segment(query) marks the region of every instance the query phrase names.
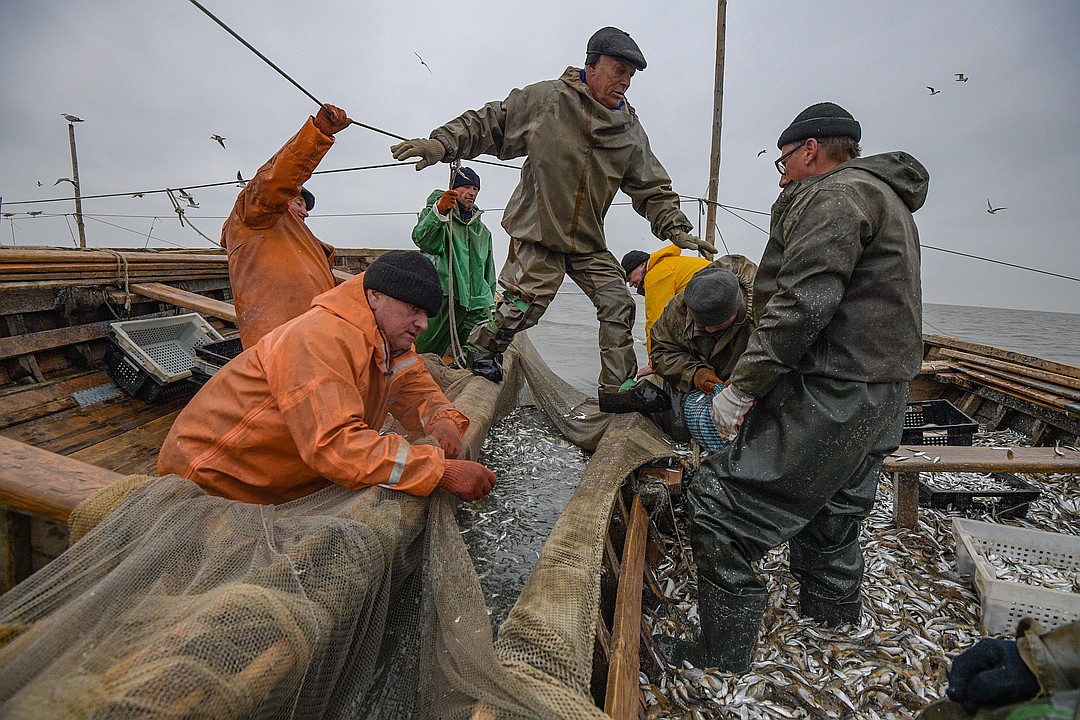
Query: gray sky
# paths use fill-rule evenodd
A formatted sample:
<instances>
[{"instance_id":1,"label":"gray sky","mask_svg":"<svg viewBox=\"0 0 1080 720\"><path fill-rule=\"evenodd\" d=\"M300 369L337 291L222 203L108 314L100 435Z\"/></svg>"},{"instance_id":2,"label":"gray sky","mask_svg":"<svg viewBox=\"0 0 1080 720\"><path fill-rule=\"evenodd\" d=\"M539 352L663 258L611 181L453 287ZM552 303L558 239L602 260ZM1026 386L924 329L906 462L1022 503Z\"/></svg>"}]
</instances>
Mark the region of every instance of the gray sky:
<instances>
[{"instance_id":1,"label":"gray sky","mask_svg":"<svg viewBox=\"0 0 1080 720\"><path fill-rule=\"evenodd\" d=\"M932 174L928 201L916 218L924 244L1080 278L1077 230L1080 202L1075 176L1080 149L1080 4L1073 0L1026 1L782 2L733 0L728 7L720 203L766 213L778 193L775 138L801 109L824 99L842 104L862 123L864 155L903 148L918 158ZM64 112L75 115L83 195L179 188L249 176L301 126L315 104L185 0L3 0L0 10L0 56L5 96L0 106L0 193L4 200L1 244L73 246L73 202L19 205L14 202L71 196L71 186L54 180L72 175ZM506 96L511 88L559 76L567 65L582 65L587 37L601 25L617 25L636 38L649 63L627 92L679 194L703 198L708 184L716 19L715 3L626 0L568 4L490 0L450 3L403 0L385 3L332 0L306 5L277 1L203 0L203 4L322 101L343 106L354 119L405 137L421 136L463 111ZM338 247L412 247L408 234L427 193L448 181L445 164L419 172L403 167L317 176L308 183L319 199L309 225L320 238ZM922 257L925 302L1080 312L1080 283L925 249ZM164 194L84 201L89 245L151 247L211 247L209 243L179 223ZM389 163L391 138L355 126L342 132L320 169ZM719 212L718 224L728 250L758 260L766 240L767 215ZM631 248L653 251L661 245L627 204L608 213L608 245L618 258ZM200 206L186 217L215 241L238 188L231 186L190 191ZM478 206L501 209L517 181L516 170L473 164L483 179ZM498 209L484 216L495 237L497 263L505 259L506 243ZM684 212L698 223L698 202L683 201ZM987 214L987 200L1008 210ZM210 138L225 136L225 150Z\"/></svg>"}]
</instances>

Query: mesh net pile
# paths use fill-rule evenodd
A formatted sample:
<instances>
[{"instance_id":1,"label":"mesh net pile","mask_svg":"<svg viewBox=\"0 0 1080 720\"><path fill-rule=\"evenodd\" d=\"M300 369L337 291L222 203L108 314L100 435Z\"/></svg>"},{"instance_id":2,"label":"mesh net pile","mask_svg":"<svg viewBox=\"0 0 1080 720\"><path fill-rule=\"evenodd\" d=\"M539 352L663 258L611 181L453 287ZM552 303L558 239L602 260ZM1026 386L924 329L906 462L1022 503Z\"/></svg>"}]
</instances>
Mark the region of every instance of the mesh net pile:
<instances>
[{"instance_id":1,"label":"mesh net pile","mask_svg":"<svg viewBox=\"0 0 1080 720\"><path fill-rule=\"evenodd\" d=\"M662 434L640 415L603 416L589 399L553 375L522 333L506 355L507 380L501 385L433 366L439 380L473 423L463 445L474 458L488 426L513 407L524 377L537 402L569 439L596 452L495 640L477 577L454 516L456 500L440 489L425 499L378 487L355 493L334 485L300 500L277 506L250 505L208 496L196 485L178 476L132 479L123 489L91 498L80 512L80 539L55 561L0 598L0 718L476 718L606 718L589 697L605 529L621 483L636 467L673 454Z\"/></svg>"}]
</instances>

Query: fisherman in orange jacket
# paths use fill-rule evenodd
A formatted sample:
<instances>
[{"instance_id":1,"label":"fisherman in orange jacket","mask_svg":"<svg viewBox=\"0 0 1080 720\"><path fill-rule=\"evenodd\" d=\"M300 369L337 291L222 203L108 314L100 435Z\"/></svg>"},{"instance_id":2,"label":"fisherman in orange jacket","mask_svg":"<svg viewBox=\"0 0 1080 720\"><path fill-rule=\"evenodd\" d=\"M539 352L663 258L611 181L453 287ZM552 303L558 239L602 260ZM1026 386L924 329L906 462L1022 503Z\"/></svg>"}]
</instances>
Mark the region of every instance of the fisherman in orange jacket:
<instances>
[{"instance_id":1,"label":"fisherman in orange jacket","mask_svg":"<svg viewBox=\"0 0 1080 720\"><path fill-rule=\"evenodd\" d=\"M178 415L158 457L158 474L175 474L191 479L210 494L251 503L276 504L298 499L333 483L357 490L377 484L424 497L440 486L468 502L485 496L495 484L495 474L479 463L458 459L462 434L470 422L442 393L411 344L443 304L440 279L432 263L417 251L393 250L380 257L364 273L317 297L308 312L268 333L255 347L248 349L217 372ZM389 411L407 430L431 436L411 444L401 435L379 433Z\"/></svg>"},{"instance_id":2,"label":"fisherman in orange jacket","mask_svg":"<svg viewBox=\"0 0 1080 720\"><path fill-rule=\"evenodd\" d=\"M325 105L260 169L239 194L231 213L223 226L221 244L227 250L230 279L242 344L245 349L252 347L269 331L307 311L314 297L336 286L332 271L334 248L318 240L306 225L305 220L315 204L314 195L303 186L334 142L334 135L352 123L345 111L332 105Z\"/></svg>"}]
</instances>

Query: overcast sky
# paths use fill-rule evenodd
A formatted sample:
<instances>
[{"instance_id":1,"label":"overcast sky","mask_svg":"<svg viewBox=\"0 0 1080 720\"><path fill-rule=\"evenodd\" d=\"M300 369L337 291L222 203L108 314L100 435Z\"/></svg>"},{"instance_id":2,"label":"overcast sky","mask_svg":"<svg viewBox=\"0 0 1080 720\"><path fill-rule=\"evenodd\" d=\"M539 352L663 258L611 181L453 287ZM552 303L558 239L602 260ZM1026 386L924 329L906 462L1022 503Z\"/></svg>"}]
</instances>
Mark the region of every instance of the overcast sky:
<instances>
[{"instance_id":1,"label":"overcast sky","mask_svg":"<svg viewBox=\"0 0 1080 720\"><path fill-rule=\"evenodd\" d=\"M841 2L734 0L728 8L719 202L767 214L777 192L776 137L799 111L824 99L842 104L862 123L864 155L902 149L916 156L932 174L928 200L916 217L923 244L1080 278L1078 163L1080 152L1080 6L1076 0ZM71 197L71 185L54 181L72 174L65 113L74 114L83 195L175 189L248 177L302 125L316 105L186 0L4 0L0 6L0 62L5 96L0 104L0 194L3 198L2 244L74 246L73 201L18 205L22 201ZM617 25L636 38L650 66L635 77L628 95L681 196L705 197L709 174L716 26L715 2L596 1L572 4L489 0L458 2L324 0L318 3L203 0L203 4L321 101L341 105L357 121L406 137L421 136L463 111L503 97L513 88L559 76L568 65L582 65L587 38L600 26ZM401 167L316 176L308 184L319 200L309 225L320 238L338 247L412 247L408 234L427 193L448 181L445 164L419 172ZM925 302L1080 312L1080 283L926 249L922 252ZM99 247L212 247L179 222L166 195L84 200L88 245ZM343 131L321 166L322 170L389 163L392 138L355 126ZM478 202L495 237L497 263L505 258L507 237L498 222L517 179L517 170L473 164L483 180ZM719 212L718 225L728 251L758 260L766 242L766 214ZM618 258L629 249L658 249L646 223L625 204L611 208L607 223L608 245ZM191 223L216 241L238 188L232 185L190 191L200 208L187 208ZM699 223L699 204L689 199L682 208ZM986 201L1008 209L989 215ZM223 149L211 135L226 137Z\"/></svg>"}]
</instances>

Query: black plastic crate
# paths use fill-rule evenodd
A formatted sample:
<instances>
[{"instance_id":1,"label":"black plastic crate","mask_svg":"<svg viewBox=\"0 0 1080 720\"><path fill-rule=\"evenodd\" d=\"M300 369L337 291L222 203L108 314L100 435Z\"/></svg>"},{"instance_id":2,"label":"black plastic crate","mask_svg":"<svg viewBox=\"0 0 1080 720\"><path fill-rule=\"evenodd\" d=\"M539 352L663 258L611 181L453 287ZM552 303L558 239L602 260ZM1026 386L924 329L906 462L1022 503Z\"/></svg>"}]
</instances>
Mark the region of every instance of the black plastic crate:
<instances>
[{"instance_id":1,"label":"black plastic crate","mask_svg":"<svg viewBox=\"0 0 1080 720\"><path fill-rule=\"evenodd\" d=\"M125 352L110 341L105 352L105 361L108 374L118 386L132 396L149 404L163 401L191 393L194 388L182 379L166 384L151 375L129 358Z\"/></svg>"},{"instance_id":2,"label":"black plastic crate","mask_svg":"<svg viewBox=\"0 0 1080 720\"><path fill-rule=\"evenodd\" d=\"M1030 503L1038 499L1040 491L1036 486L1012 474L1006 473L991 473L992 482L998 486L1005 485L1009 488L989 487L985 490L961 490L944 487L920 476L919 491L919 505L936 509L978 513L991 512L999 518L1023 518L1027 515Z\"/></svg>"},{"instance_id":3,"label":"black plastic crate","mask_svg":"<svg viewBox=\"0 0 1080 720\"><path fill-rule=\"evenodd\" d=\"M239 355L243 350L239 336L225 340L209 343L195 347L195 355L211 363L220 366L222 366L232 359Z\"/></svg>"},{"instance_id":4,"label":"black plastic crate","mask_svg":"<svg viewBox=\"0 0 1080 720\"><path fill-rule=\"evenodd\" d=\"M900 444L911 445L935 445L968 446L972 445L974 433L978 430L978 424L947 400L933 400L908 404Z\"/></svg>"}]
</instances>

